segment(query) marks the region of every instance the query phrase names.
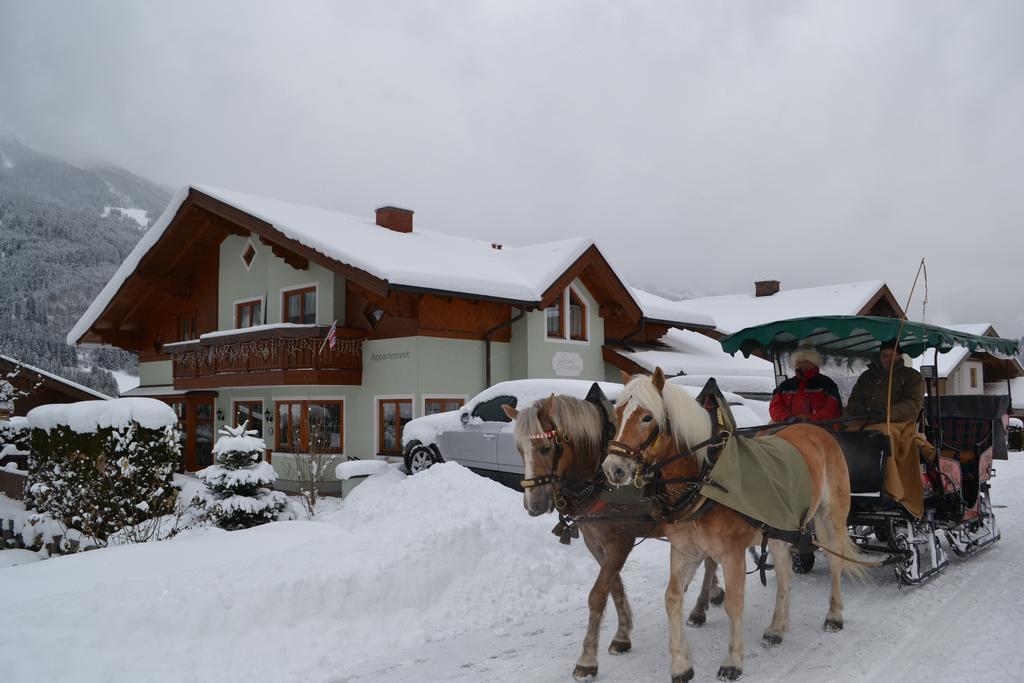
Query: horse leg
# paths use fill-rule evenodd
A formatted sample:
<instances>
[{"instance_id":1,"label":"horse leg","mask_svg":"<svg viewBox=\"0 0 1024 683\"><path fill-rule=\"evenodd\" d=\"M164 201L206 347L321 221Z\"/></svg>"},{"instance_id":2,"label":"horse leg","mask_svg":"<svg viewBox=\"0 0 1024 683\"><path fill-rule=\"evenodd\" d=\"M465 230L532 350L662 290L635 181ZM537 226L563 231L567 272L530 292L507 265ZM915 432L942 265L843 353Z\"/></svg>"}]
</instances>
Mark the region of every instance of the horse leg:
<instances>
[{"instance_id":1,"label":"horse leg","mask_svg":"<svg viewBox=\"0 0 1024 683\"><path fill-rule=\"evenodd\" d=\"M766 647L772 647L782 643L784 634L788 630L789 618L790 589L793 569L788 549L789 544L779 540L773 539L768 542L774 564L777 588L775 608L770 626L763 634L762 645Z\"/></svg>"},{"instance_id":2,"label":"horse leg","mask_svg":"<svg viewBox=\"0 0 1024 683\"><path fill-rule=\"evenodd\" d=\"M588 598L589 616L588 625L582 651L572 674L578 680L585 680L596 676L598 671L597 646L601 622L613 580L617 577L629 552L615 552L615 548L605 546L600 571Z\"/></svg>"},{"instance_id":3,"label":"horse leg","mask_svg":"<svg viewBox=\"0 0 1024 683\"><path fill-rule=\"evenodd\" d=\"M683 599L685 588L690 582L700 564L701 555L685 555L673 545L671 552L669 580L665 595L665 603L669 626L672 683L685 683L693 678L694 673L689 646L685 636L682 620L683 610Z\"/></svg>"},{"instance_id":4,"label":"horse leg","mask_svg":"<svg viewBox=\"0 0 1024 683\"><path fill-rule=\"evenodd\" d=\"M730 620L731 632L729 651L717 674L719 680L736 680L741 677L744 659L744 645L742 629L746 572L745 574L745 556L747 543L732 548L721 558L725 582L725 609Z\"/></svg>"},{"instance_id":5,"label":"horse leg","mask_svg":"<svg viewBox=\"0 0 1024 683\"><path fill-rule=\"evenodd\" d=\"M705 558L704 563L705 571L700 593L699 594L694 607L687 620L687 624L693 627L700 627L704 625L706 621L706 614L713 590L721 591L717 584L717 564L712 558Z\"/></svg>"},{"instance_id":6,"label":"horse leg","mask_svg":"<svg viewBox=\"0 0 1024 683\"><path fill-rule=\"evenodd\" d=\"M631 650L631 641L630 636L633 625L631 608L625 593L624 584L621 578L621 573L617 573L614 577L611 584L611 594L618 616L618 627L615 635L608 648L609 654L620 655Z\"/></svg>"},{"instance_id":7,"label":"horse leg","mask_svg":"<svg viewBox=\"0 0 1024 683\"><path fill-rule=\"evenodd\" d=\"M824 622L823 629L827 632L837 632L843 630L843 601L841 585L843 571L846 564L841 557L825 552L830 567L831 588L829 609ZM845 519L841 523L835 520L835 510L822 510L815 523L822 545L828 548L848 553L852 556L857 552L849 540Z\"/></svg>"}]
</instances>

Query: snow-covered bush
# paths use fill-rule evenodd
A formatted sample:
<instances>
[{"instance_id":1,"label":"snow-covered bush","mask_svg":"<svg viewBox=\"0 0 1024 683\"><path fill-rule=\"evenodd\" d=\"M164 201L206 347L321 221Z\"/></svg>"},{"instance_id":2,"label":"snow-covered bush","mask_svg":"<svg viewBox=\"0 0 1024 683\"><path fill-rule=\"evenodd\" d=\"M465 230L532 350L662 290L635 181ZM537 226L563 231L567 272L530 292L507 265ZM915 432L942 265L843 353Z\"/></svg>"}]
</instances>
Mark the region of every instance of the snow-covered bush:
<instances>
[{"instance_id":1,"label":"snow-covered bush","mask_svg":"<svg viewBox=\"0 0 1024 683\"><path fill-rule=\"evenodd\" d=\"M276 520L278 516L288 505L287 497L282 492L271 490L278 476L271 465L262 459L267 446L254 430L248 430L246 422L239 426L222 428L220 437L214 447L215 463L197 473L197 477L207 485L209 491L203 495L197 495L193 502L196 507L207 510L216 525L227 530L248 528Z\"/></svg>"},{"instance_id":2,"label":"snow-covered bush","mask_svg":"<svg viewBox=\"0 0 1024 683\"><path fill-rule=\"evenodd\" d=\"M9 420L0 420L0 461L6 459L19 461L20 456L27 455L30 447L30 427L26 418L22 417L14 417Z\"/></svg>"},{"instance_id":3,"label":"snow-covered bush","mask_svg":"<svg viewBox=\"0 0 1024 683\"><path fill-rule=\"evenodd\" d=\"M41 406L29 412L28 421L32 428L26 506L49 514L66 527L103 542L116 531L174 511L179 492L173 485L173 472L180 456L175 412L166 404L153 399L124 398L108 401L91 401Z\"/></svg>"}]
</instances>

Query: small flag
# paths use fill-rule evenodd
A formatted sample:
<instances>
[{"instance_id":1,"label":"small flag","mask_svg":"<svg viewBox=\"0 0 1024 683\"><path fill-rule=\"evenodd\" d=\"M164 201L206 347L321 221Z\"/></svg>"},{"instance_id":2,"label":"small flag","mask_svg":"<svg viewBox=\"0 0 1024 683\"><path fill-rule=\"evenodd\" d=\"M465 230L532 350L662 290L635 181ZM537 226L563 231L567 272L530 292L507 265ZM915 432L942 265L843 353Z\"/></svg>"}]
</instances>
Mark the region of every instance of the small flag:
<instances>
[{"instance_id":1,"label":"small flag","mask_svg":"<svg viewBox=\"0 0 1024 683\"><path fill-rule=\"evenodd\" d=\"M332 324L321 347L320 352L322 352L325 346L329 345L333 351L337 345L336 319Z\"/></svg>"}]
</instances>

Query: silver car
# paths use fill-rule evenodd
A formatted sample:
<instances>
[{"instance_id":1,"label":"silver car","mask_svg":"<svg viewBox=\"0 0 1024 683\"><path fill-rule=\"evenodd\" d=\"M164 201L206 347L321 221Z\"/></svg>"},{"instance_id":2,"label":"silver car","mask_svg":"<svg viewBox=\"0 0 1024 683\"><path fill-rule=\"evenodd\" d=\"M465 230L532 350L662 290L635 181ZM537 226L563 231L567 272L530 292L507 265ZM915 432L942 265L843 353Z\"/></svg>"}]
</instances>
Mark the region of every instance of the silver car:
<instances>
[{"instance_id":1,"label":"silver car","mask_svg":"<svg viewBox=\"0 0 1024 683\"><path fill-rule=\"evenodd\" d=\"M523 461L515 447L513 435L514 424L503 411L503 406L524 407L553 394L564 394L584 399L593 385L594 381L553 379L535 379L501 382L483 391L458 410L416 418L403 427L403 446L405 465L412 475L440 462L455 461L488 477L516 487L524 475ZM606 397L613 402L623 386L615 383L598 382Z\"/></svg>"}]
</instances>

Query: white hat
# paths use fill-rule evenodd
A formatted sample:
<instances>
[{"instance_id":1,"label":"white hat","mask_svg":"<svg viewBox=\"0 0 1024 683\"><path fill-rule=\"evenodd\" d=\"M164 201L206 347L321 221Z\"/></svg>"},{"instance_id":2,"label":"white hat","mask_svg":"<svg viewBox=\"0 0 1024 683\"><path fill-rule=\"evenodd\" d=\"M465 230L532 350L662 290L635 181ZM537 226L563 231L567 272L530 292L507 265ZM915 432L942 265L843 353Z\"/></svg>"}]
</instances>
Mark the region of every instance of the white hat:
<instances>
[{"instance_id":1,"label":"white hat","mask_svg":"<svg viewBox=\"0 0 1024 683\"><path fill-rule=\"evenodd\" d=\"M801 361L805 361L809 362L819 369L822 364L822 358L818 351L813 347L809 345L801 345L790 355L790 364L794 367Z\"/></svg>"}]
</instances>

